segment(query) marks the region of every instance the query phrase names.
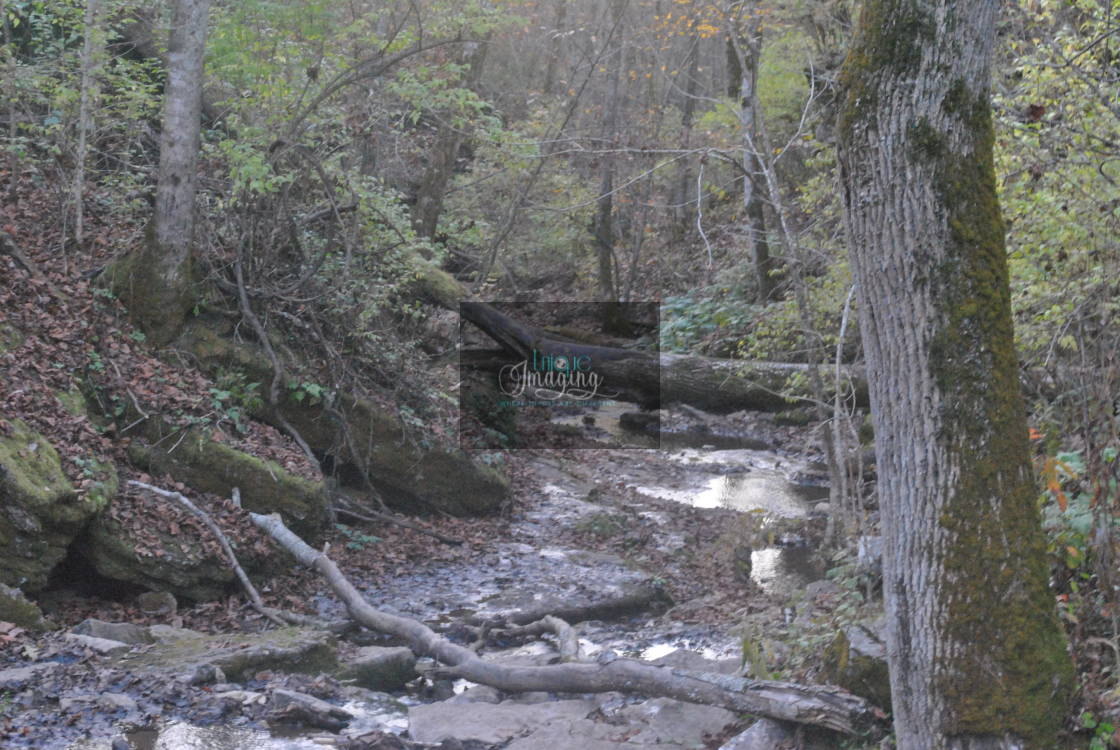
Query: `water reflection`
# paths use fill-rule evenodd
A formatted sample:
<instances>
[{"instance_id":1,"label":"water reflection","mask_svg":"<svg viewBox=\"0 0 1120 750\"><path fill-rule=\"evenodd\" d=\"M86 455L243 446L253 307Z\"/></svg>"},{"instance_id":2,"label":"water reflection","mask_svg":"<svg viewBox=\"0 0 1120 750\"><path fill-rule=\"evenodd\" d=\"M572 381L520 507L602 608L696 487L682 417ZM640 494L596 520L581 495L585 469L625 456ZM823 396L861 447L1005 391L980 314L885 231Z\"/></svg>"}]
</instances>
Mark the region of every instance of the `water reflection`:
<instances>
[{"instance_id":1,"label":"water reflection","mask_svg":"<svg viewBox=\"0 0 1120 750\"><path fill-rule=\"evenodd\" d=\"M751 578L763 589L771 593L791 595L805 587L808 583L820 579L824 573L824 565L814 558L811 548L805 547L771 547L752 551L751 555L752 567Z\"/></svg>"},{"instance_id":2,"label":"water reflection","mask_svg":"<svg viewBox=\"0 0 1120 750\"><path fill-rule=\"evenodd\" d=\"M156 729L146 729L130 732L127 736L133 750L322 750L322 745L306 737L296 738L277 738L262 730L224 726L200 727L186 723L175 722Z\"/></svg>"},{"instance_id":3,"label":"water reflection","mask_svg":"<svg viewBox=\"0 0 1120 750\"><path fill-rule=\"evenodd\" d=\"M693 496L689 501L693 506L701 508L724 508L746 512L751 511L763 511L772 515L784 517L801 517L807 514L813 501L828 499L829 488L794 484L779 472L762 470L750 473L715 477L710 480L706 489Z\"/></svg>"}]
</instances>

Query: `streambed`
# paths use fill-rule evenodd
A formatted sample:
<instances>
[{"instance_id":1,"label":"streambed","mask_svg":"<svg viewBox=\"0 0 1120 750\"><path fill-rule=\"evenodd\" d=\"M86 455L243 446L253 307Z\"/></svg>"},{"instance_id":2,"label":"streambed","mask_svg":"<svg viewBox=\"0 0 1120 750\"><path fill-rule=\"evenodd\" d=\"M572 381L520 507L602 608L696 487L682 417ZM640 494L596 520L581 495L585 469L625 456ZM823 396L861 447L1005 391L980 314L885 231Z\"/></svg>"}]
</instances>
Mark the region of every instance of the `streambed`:
<instances>
[{"instance_id":1,"label":"streambed","mask_svg":"<svg viewBox=\"0 0 1120 750\"><path fill-rule=\"evenodd\" d=\"M484 619L559 603L575 606L661 582L660 566L712 554L716 569L722 565L711 543L700 544L696 527L733 525L736 518L746 519L765 542L750 547L750 578L763 600L773 603L797 598L806 585L823 577L824 569L802 537L788 530L814 514L814 505L828 498L823 484L793 480L813 476L812 462L793 452L772 447L784 436L713 431L714 418L703 430L683 429L668 418L660 449L636 447L626 441L635 435L619 425L622 407L597 413L591 425L581 414L564 417L571 426L608 437L610 448L535 453L517 458L534 477L532 496L523 498L504 538L495 540L485 554L454 562L432 561L416 565L405 575L379 580L354 578L372 604L384 610L423 620L441 630L465 619ZM738 669L742 637L727 617L705 617L694 601L677 601L670 609L655 608L582 623L579 627L582 656L594 658L607 652L710 669ZM132 731L124 736L132 750L191 750L195 748L293 750L337 744L337 735L249 724L201 726L169 718L164 724ZM547 643L510 647L495 657L515 663L547 663L553 654ZM358 725L400 732L407 728L406 714L361 717L361 708L352 706ZM341 616L341 606L328 594L316 599L321 616ZM436 697L427 692L397 695L406 704L424 703ZM449 687L459 694L475 686L460 680ZM635 532L642 527L631 546L615 544ZM92 750L110 745L82 743L71 747ZM731 593L748 606L752 595ZM637 435L637 445L648 444L649 435Z\"/></svg>"}]
</instances>

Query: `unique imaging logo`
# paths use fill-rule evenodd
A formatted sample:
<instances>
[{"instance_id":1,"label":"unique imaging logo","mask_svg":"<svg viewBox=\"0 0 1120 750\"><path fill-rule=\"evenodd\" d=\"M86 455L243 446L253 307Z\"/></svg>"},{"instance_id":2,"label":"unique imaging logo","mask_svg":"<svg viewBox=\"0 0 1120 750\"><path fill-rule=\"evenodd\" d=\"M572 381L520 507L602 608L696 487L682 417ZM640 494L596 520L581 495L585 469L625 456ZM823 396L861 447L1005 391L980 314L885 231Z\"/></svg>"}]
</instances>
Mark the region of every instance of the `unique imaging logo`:
<instances>
[{"instance_id":1,"label":"unique imaging logo","mask_svg":"<svg viewBox=\"0 0 1120 750\"><path fill-rule=\"evenodd\" d=\"M463 449L555 448L560 449L613 447L632 444L647 447L659 434L656 405L660 403L659 309L656 302L607 303L598 302L470 301L460 304L458 401L460 410L459 437ZM635 423L629 412L637 410L649 412L640 418L644 435L634 441L621 433Z\"/></svg>"},{"instance_id":2,"label":"unique imaging logo","mask_svg":"<svg viewBox=\"0 0 1120 750\"><path fill-rule=\"evenodd\" d=\"M612 397L598 393L604 378L593 370L591 355L556 354L546 353L533 348L530 359L502 367L499 374L500 390L512 398L531 398L554 401L565 398L582 401L598 397Z\"/></svg>"}]
</instances>

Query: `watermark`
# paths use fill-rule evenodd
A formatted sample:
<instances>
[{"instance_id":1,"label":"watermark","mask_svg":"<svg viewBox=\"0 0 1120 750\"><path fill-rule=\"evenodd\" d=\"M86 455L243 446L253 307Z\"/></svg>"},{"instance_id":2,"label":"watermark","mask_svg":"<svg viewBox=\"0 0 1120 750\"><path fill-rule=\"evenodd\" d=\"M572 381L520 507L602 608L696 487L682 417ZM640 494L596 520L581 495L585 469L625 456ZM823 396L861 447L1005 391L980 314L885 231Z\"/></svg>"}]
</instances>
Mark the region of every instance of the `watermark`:
<instances>
[{"instance_id":1,"label":"watermark","mask_svg":"<svg viewBox=\"0 0 1120 750\"><path fill-rule=\"evenodd\" d=\"M464 303L460 310L460 439L463 448L538 448L653 447L660 430L655 406L659 403L658 310L657 303L493 303ZM629 412L642 412L643 419L633 419Z\"/></svg>"}]
</instances>

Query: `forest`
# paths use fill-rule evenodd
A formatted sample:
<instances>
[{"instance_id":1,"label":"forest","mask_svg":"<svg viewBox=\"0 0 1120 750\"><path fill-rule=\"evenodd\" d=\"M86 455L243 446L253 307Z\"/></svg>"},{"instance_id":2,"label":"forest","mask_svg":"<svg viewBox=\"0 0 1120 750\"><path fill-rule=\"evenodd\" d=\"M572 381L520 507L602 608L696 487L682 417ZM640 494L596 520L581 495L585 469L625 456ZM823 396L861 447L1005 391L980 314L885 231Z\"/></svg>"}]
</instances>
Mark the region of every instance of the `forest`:
<instances>
[{"instance_id":1,"label":"forest","mask_svg":"<svg viewBox=\"0 0 1120 750\"><path fill-rule=\"evenodd\" d=\"M477 750L686 748L720 750L1107 750L1120 736L1120 0L0 0L0 747L70 750Z\"/></svg>"}]
</instances>

